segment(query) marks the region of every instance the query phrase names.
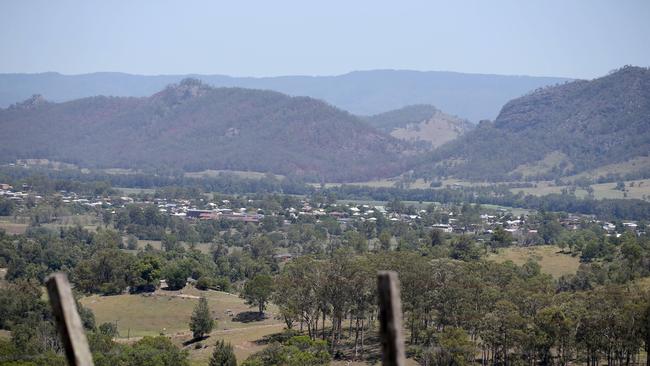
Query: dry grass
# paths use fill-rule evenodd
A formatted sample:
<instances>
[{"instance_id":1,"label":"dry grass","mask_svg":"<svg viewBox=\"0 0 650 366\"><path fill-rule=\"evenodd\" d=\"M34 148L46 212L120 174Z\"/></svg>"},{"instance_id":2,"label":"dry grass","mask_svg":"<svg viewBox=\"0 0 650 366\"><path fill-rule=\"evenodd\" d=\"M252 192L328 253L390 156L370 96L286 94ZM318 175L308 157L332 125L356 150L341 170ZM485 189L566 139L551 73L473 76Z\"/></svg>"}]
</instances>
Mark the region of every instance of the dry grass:
<instances>
[{"instance_id":1,"label":"dry grass","mask_svg":"<svg viewBox=\"0 0 650 366\"><path fill-rule=\"evenodd\" d=\"M40 226L53 230L58 230L62 227L77 226L81 226L85 229L92 231L95 231L100 224L98 219L95 215L87 214L81 215L62 216L50 223L43 224ZM29 226L29 217L18 217L16 218L4 216L0 218L0 229L4 229L9 234L17 235L24 234Z\"/></svg>"},{"instance_id":2,"label":"dry grass","mask_svg":"<svg viewBox=\"0 0 650 366\"><path fill-rule=\"evenodd\" d=\"M617 183L605 183L590 185L594 190L594 198L599 199L643 199L650 200L650 179L642 179L642 180L625 181L626 190L625 192L615 189ZM569 188L569 186L556 186L549 182L538 182L537 187L529 188L512 188L511 192L516 193L521 192L532 195L539 196L555 193L561 193L563 189ZM582 189L576 189L576 197L587 197L587 191Z\"/></svg>"},{"instance_id":3,"label":"dry grass","mask_svg":"<svg viewBox=\"0 0 650 366\"><path fill-rule=\"evenodd\" d=\"M346 185L363 186L374 188L379 188L394 187L396 183L401 182L401 176L396 176L398 177L387 178L362 182L336 183L325 183L326 188L338 187L344 184ZM482 186L489 185L489 183L479 182L473 182L450 178L442 181L442 186L433 189L438 189L447 188L447 186L456 185L467 187ZM407 186L406 188L413 189L430 189L430 182L426 182L422 179L418 178ZM321 186L318 184L312 184L315 186Z\"/></svg>"},{"instance_id":4,"label":"dry grass","mask_svg":"<svg viewBox=\"0 0 650 366\"><path fill-rule=\"evenodd\" d=\"M123 195L130 196L128 195L135 194L151 194L155 193L155 189L139 188L116 187L113 187L117 190L121 191Z\"/></svg>"},{"instance_id":5,"label":"dry grass","mask_svg":"<svg viewBox=\"0 0 650 366\"><path fill-rule=\"evenodd\" d=\"M237 295L215 291L200 291L188 286L182 291L171 291L157 290L153 295L129 294L110 296L102 296L94 295L83 298L80 302L93 310L98 324L117 321L120 337L126 337L130 329L130 336L134 337L150 335L157 335L165 328L164 334L174 334L188 332L188 324L190 316L199 296L206 296L213 315L218 322L218 329L223 330L258 325L274 324L279 322L274 319L276 309L272 306L267 314L271 317L263 321L247 323L236 322L225 312L229 310L236 314L251 310Z\"/></svg>"},{"instance_id":6,"label":"dry grass","mask_svg":"<svg viewBox=\"0 0 650 366\"><path fill-rule=\"evenodd\" d=\"M150 245L157 250L162 250L162 245L161 241L157 240L138 240L138 249L144 249L148 243ZM194 247L204 254L210 254L210 250L213 243L197 243ZM185 249L189 249L190 245L186 243L181 242ZM126 242L126 238L123 238L123 241Z\"/></svg>"},{"instance_id":7,"label":"dry grass","mask_svg":"<svg viewBox=\"0 0 650 366\"><path fill-rule=\"evenodd\" d=\"M571 274L575 274L580 263L578 258L561 252L557 246L545 245L546 246L522 247L513 247L501 249L496 253L488 255L488 259L501 263L509 260L518 265L523 265L530 259L537 261L540 264L542 272L549 274L555 278L558 278L563 275Z\"/></svg>"},{"instance_id":8,"label":"dry grass","mask_svg":"<svg viewBox=\"0 0 650 366\"><path fill-rule=\"evenodd\" d=\"M7 330L4 330L0 329L0 340L10 340L11 338L11 332Z\"/></svg>"},{"instance_id":9,"label":"dry grass","mask_svg":"<svg viewBox=\"0 0 650 366\"><path fill-rule=\"evenodd\" d=\"M213 178L217 176L222 173L228 174L232 174L240 178L249 179L261 179L265 177L267 173L248 171L224 170L203 170L205 171L193 172L186 172L184 175L189 178ZM285 176L273 174L278 180Z\"/></svg>"},{"instance_id":10,"label":"dry grass","mask_svg":"<svg viewBox=\"0 0 650 366\"><path fill-rule=\"evenodd\" d=\"M7 268L0 268L0 289L5 287L7 285L7 281L5 279L7 272Z\"/></svg>"},{"instance_id":11,"label":"dry grass","mask_svg":"<svg viewBox=\"0 0 650 366\"><path fill-rule=\"evenodd\" d=\"M236 295L215 291L200 291L190 286L181 291L156 291L153 296L134 295L100 296L95 295L82 298L81 303L94 311L97 324L108 322L117 322L121 342L135 341L143 336L154 336L162 333L172 337L173 341L180 346L192 338L188 325L192 311L200 296L206 296L211 311L218 325L208 338L202 342L208 348L194 349L193 344L186 347L190 352L190 361L196 365L207 365L215 340L222 339L233 344L238 360L243 360L251 354L263 349L264 345L256 342L267 335L281 332L284 325L277 317L277 309L271 305L267 311L267 319L246 323L234 321L232 316L228 315L228 311L237 314L254 310L248 306ZM131 336L130 341L124 338Z\"/></svg>"},{"instance_id":12,"label":"dry grass","mask_svg":"<svg viewBox=\"0 0 650 366\"><path fill-rule=\"evenodd\" d=\"M5 230L7 234L14 235L19 235L24 234L28 226L29 225L24 223L20 223L12 222L14 221L10 218L6 218L8 219L4 219L0 220L0 230Z\"/></svg>"},{"instance_id":13,"label":"dry grass","mask_svg":"<svg viewBox=\"0 0 650 366\"><path fill-rule=\"evenodd\" d=\"M252 354L256 352L260 351L267 346L260 341L266 336L281 332L284 328L284 324L276 323L278 324L254 325L244 328L225 330L218 330L211 333L209 338L201 342L208 347L196 349L192 346L185 347L190 351L190 363L193 365L207 365L217 340L223 340L232 344L239 364ZM191 337L176 337L173 342L180 345Z\"/></svg>"},{"instance_id":14,"label":"dry grass","mask_svg":"<svg viewBox=\"0 0 650 366\"><path fill-rule=\"evenodd\" d=\"M548 173L555 167L559 165L563 162L567 163L567 168L573 167L569 160L567 155L559 151L554 151L549 153L541 160L527 164L523 164L517 167L513 172L519 173L525 176L528 176Z\"/></svg>"},{"instance_id":15,"label":"dry grass","mask_svg":"<svg viewBox=\"0 0 650 366\"><path fill-rule=\"evenodd\" d=\"M599 199L610 198L621 198L650 199L650 179L642 179L644 180L625 181L626 190L625 192L615 189L617 183L608 183L591 185L594 189L594 196Z\"/></svg>"},{"instance_id":16,"label":"dry grass","mask_svg":"<svg viewBox=\"0 0 650 366\"><path fill-rule=\"evenodd\" d=\"M608 175L609 174L618 174L623 175L645 169L650 167L650 157L636 157L624 162L623 162L602 166L567 178L571 180L581 178L595 178Z\"/></svg>"},{"instance_id":17,"label":"dry grass","mask_svg":"<svg viewBox=\"0 0 650 366\"><path fill-rule=\"evenodd\" d=\"M148 335L158 335L164 327L166 333L175 344L189 351L190 364L195 365L207 365L216 341L222 339L233 345L237 359L241 362L254 353L262 350L267 345L263 342L265 337L282 332L285 324L277 318L277 308L270 306L267 312L268 319L248 323L236 322L225 312L229 309L235 314L252 310L243 301L235 295L214 291L201 291L187 287L182 291L157 291L154 296L131 295L103 296L94 295L83 298L80 302L94 311L97 324L117 321L120 337L117 342L129 343ZM188 325L191 313L197 301L195 297L201 295L206 296L211 312L218 322L216 329L200 343L205 346L196 350L195 344L183 345L192 338ZM376 338L376 324L374 329L368 332L366 342L366 354L371 360L367 362L359 362L335 361L332 365L369 365L379 363L379 344ZM349 338L346 329L341 346L342 353L347 356L351 356L353 352L353 338ZM417 364L412 360L408 360L407 365ZM130 338L126 340L130 328ZM187 296L182 299L179 295Z\"/></svg>"}]
</instances>

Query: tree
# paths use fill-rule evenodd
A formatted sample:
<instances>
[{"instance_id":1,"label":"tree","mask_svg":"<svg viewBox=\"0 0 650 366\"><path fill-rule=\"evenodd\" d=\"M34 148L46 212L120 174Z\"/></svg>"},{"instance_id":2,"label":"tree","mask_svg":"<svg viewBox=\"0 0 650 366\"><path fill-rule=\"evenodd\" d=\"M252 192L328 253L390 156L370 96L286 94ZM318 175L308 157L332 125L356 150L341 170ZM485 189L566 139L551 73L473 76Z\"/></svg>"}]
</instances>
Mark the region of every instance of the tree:
<instances>
[{"instance_id":1,"label":"tree","mask_svg":"<svg viewBox=\"0 0 650 366\"><path fill-rule=\"evenodd\" d=\"M132 250L137 250L138 248L138 242L137 237L133 235L129 235L127 238L127 249Z\"/></svg>"},{"instance_id":2,"label":"tree","mask_svg":"<svg viewBox=\"0 0 650 366\"><path fill-rule=\"evenodd\" d=\"M12 201L4 199L5 198L0 198L0 216L11 216L14 210L15 205Z\"/></svg>"},{"instance_id":3,"label":"tree","mask_svg":"<svg viewBox=\"0 0 650 366\"><path fill-rule=\"evenodd\" d=\"M513 240L512 234L504 229L502 226L497 226L494 230L491 237L490 243L494 248L505 247L510 246Z\"/></svg>"},{"instance_id":4,"label":"tree","mask_svg":"<svg viewBox=\"0 0 650 366\"><path fill-rule=\"evenodd\" d=\"M544 212L540 212L540 224L538 229L538 233L542 238L546 244L553 244L557 242L562 231L562 227L559 223L554 215L550 213Z\"/></svg>"},{"instance_id":5,"label":"tree","mask_svg":"<svg viewBox=\"0 0 650 366\"><path fill-rule=\"evenodd\" d=\"M566 365L569 360L570 350L572 346L571 342L575 337L574 330L576 326L565 314L561 308L554 306L541 309L536 315L535 323L537 336L537 341L535 347L539 355L540 361L544 364L549 364L552 357L552 350L554 350L560 360L560 365Z\"/></svg>"},{"instance_id":6,"label":"tree","mask_svg":"<svg viewBox=\"0 0 650 366\"><path fill-rule=\"evenodd\" d=\"M433 229L430 234L430 240L431 246L443 245L444 241L443 234L441 230L435 229Z\"/></svg>"},{"instance_id":7,"label":"tree","mask_svg":"<svg viewBox=\"0 0 650 366\"><path fill-rule=\"evenodd\" d=\"M201 297L198 302L193 311L190 321L189 327L193 334L194 339L198 339L203 337L207 334L210 333L214 326L214 321L211 316L206 297Z\"/></svg>"},{"instance_id":8,"label":"tree","mask_svg":"<svg viewBox=\"0 0 650 366\"><path fill-rule=\"evenodd\" d=\"M468 236L463 235L459 237L454 244L452 249L451 256L452 258L467 261L480 259L481 254L479 249Z\"/></svg>"},{"instance_id":9,"label":"tree","mask_svg":"<svg viewBox=\"0 0 650 366\"><path fill-rule=\"evenodd\" d=\"M115 323L109 322L105 322L100 325L98 329L101 334L109 337L112 338L119 336L118 328L117 327Z\"/></svg>"},{"instance_id":10,"label":"tree","mask_svg":"<svg viewBox=\"0 0 650 366\"><path fill-rule=\"evenodd\" d=\"M273 366L277 365L294 366L313 366L328 365L332 359L327 349L327 342L322 340L312 340L306 336L294 336L288 340L285 344L275 343L270 344L267 348L250 356L243 364L246 366Z\"/></svg>"},{"instance_id":11,"label":"tree","mask_svg":"<svg viewBox=\"0 0 650 366\"><path fill-rule=\"evenodd\" d=\"M150 253L140 253L137 259L133 264L131 270L133 273L130 285L131 287L130 291L132 292L155 291L159 283L162 273L162 264L160 259L156 256Z\"/></svg>"},{"instance_id":12,"label":"tree","mask_svg":"<svg viewBox=\"0 0 650 366\"><path fill-rule=\"evenodd\" d=\"M473 343L464 329L452 327L446 327L437 337L438 345L428 357L430 364L462 366L471 364L475 352L475 348Z\"/></svg>"},{"instance_id":13,"label":"tree","mask_svg":"<svg viewBox=\"0 0 650 366\"><path fill-rule=\"evenodd\" d=\"M389 230L383 229L381 232L378 239L379 239L380 247L383 250L390 250L391 242L391 238L392 236Z\"/></svg>"},{"instance_id":14,"label":"tree","mask_svg":"<svg viewBox=\"0 0 650 366\"><path fill-rule=\"evenodd\" d=\"M150 337L146 336L137 342L132 346L126 349L125 353L121 356L117 364L124 365L157 366L189 366L188 355L187 351L181 350L172 343L170 339L162 336L154 337Z\"/></svg>"},{"instance_id":15,"label":"tree","mask_svg":"<svg viewBox=\"0 0 650 366\"><path fill-rule=\"evenodd\" d=\"M189 270L177 262L174 262L166 266L163 272L163 276L166 280L169 289L174 290L182 289L186 285L187 277L191 274Z\"/></svg>"},{"instance_id":16,"label":"tree","mask_svg":"<svg viewBox=\"0 0 650 366\"><path fill-rule=\"evenodd\" d=\"M322 279L323 269L323 263L319 262L308 256L302 256L288 263L283 269L282 273L276 278L274 298L274 303L278 305L279 310L285 321L287 328L291 329L294 321L300 321L302 329L302 323L306 324L308 333L312 339L316 337L316 330L319 317L320 303L319 290L325 284Z\"/></svg>"},{"instance_id":17,"label":"tree","mask_svg":"<svg viewBox=\"0 0 650 366\"><path fill-rule=\"evenodd\" d=\"M121 293L127 286L132 275L132 265L134 258L129 254L122 252L115 248L99 250L91 258L81 261L75 269L74 277L79 289L86 292L97 292L109 295Z\"/></svg>"},{"instance_id":18,"label":"tree","mask_svg":"<svg viewBox=\"0 0 650 366\"><path fill-rule=\"evenodd\" d=\"M643 311L643 325L640 331L642 337L644 341L644 349L646 354L650 354L650 304L648 304ZM646 366L650 366L650 357L646 357Z\"/></svg>"},{"instance_id":19,"label":"tree","mask_svg":"<svg viewBox=\"0 0 650 366\"><path fill-rule=\"evenodd\" d=\"M226 343L222 340L218 340L216 344L209 362L209 366L236 366L237 363L233 348L230 343Z\"/></svg>"},{"instance_id":20,"label":"tree","mask_svg":"<svg viewBox=\"0 0 650 366\"><path fill-rule=\"evenodd\" d=\"M179 249L180 245L178 241L176 236L172 234L166 234L162 239L162 240L161 244L164 250L168 252L173 251Z\"/></svg>"},{"instance_id":21,"label":"tree","mask_svg":"<svg viewBox=\"0 0 650 366\"><path fill-rule=\"evenodd\" d=\"M525 320L520 314L517 308L512 302L505 300L500 300L495 305L494 311L486 314L482 321L483 321L482 331L480 335L486 345L493 349L494 362L499 362L510 363L508 358L510 350L525 336Z\"/></svg>"},{"instance_id":22,"label":"tree","mask_svg":"<svg viewBox=\"0 0 650 366\"><path fill-rule=\"evenodd\" d=\"M268 275L256 275L254 278L246 282L243 291L240 296L245 299L246 303L251 306L257 306L260 314L262 314L266 308L266 305L273 291L273 279Z\"/></svg>"},{"instance_id":23,"label":"tree","mask_svg":"<svg viewBox=\"0 0 650 366\"><path fill-rule=\"evenodd\" d=\"M251 256L255 259L262 259L267 261L271 261L274 253L273 248L273 242L266 236L259 236L254 238L251 242L250 247Z\"/></svg>"},{"instance_id":24,"label":"tree","mask_svg":"<svg viewBox=\"0 0 650 366\"><path fill-rule=\"evenodd\" d=\"M363 253L367 251L368 246L366 238L357 231L349 230L344 233L344 241L346 245L350 248L352 248L355 252L359 253Z\"/></svg>"}]
</instances>

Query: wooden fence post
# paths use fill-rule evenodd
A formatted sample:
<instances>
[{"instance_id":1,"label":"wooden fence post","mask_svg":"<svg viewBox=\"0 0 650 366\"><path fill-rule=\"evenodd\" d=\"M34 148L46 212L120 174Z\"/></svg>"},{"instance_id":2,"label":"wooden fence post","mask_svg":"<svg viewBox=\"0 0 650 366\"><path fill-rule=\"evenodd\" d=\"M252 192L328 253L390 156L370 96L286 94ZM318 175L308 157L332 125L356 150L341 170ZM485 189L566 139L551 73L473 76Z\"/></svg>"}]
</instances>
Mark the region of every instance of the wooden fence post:
<instances>
[{"instance_id":1,"label":"wooden fence post","mask_svg":"<svg viewBox=\"0 0 650 366\"><path fill-rule=\"evenodd\" d=\"M405 356L404 341L402 333L402 314L399 283L398 277L396 272L388 271L380 271L377 276L379 308L380 334L382 350L382 365L387 366L405 366Z\"/></svg>"},{"instance_id":2,"label":"wooden fence post","mask_svg":"<svg viewBox=\"0 0 650 366\"><path fill-rule=\"evenodd\" d=\"M65 350L66 356L70 365L75 366L93 366L93 362L81 320L77 310L70 285L64 273L55 273L47 278L46 284L52 310Z\"/></svg>"}]
</instances>

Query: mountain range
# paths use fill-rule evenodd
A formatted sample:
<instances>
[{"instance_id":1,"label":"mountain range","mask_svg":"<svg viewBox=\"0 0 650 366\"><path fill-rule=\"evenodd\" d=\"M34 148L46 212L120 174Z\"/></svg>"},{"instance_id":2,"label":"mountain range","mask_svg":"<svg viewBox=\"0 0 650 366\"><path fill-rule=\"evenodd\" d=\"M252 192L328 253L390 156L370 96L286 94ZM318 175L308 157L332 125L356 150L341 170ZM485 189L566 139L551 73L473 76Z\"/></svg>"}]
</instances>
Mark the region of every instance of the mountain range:
<instances>
[{"instance_id":1,"label":"mountain range","mask_svg":"<svg viewBox=\"0 0 650 366\"><path fill-rule=\"evenodd\" d=\"M385 70L358 71L336 76L311 76L249 77L233 77L221 75L161 75L151 76L104 72L78 75L64 75L52 72L36 74L0 74L0 107L5 107L28 98L34 94L41 94L49 101L60 102L98 95L115 96L149 96L169 85L190 77L216 87L236 87L271 90L294 96L307 96L325 101L337 107L358 115L372 115L414 104L432 104L446 112L474 122L484 119L494 119L503 105L508 101L537 88L567 82L568 78L494 75L433 71Z\"/></svg>"},{"instance_id":2,"label":"mountain range","mask_svg":"<svg viewBox=\"0 0 650 366\"><path fill-rule=\"evenodd\" d=\"M417 171L424 177L450 176L478 180L493 180L550 179L586 172L600 167L626 163L632 160L646 160L650 153L650 69L646 68L627 66L600 78L588 81L580 80L535 91L506 103L494 122L485 121L479 124L475 129L448 143L426 156Z\"/></svg>"},{"instance_id":3,"label":"mountain range","mask_svg":"<svg viewBox=\"0 0 650 366\"><path fill-rule=\"evenodd\" d=\"M474 126L468 121L443 112L431 105L411 105L398 109L367 117L365 119L369 124L399 139L405 140L420 146L425 149L431 149L442 145L457 138L461 135L471 130Z\"/></svg>"},{"instance_id":4,"label":"mountain range","mask_svg":"<svg viewBox=\"0 0 650 366\"><path fill-rule=\"evenodd\" d=\"M23 158L41 158L75 164L82 167L143 169L150 168L191 171L210 169L243 170L302 176L311 180L344 181L369 179L399 174L404 167L404 157L408 150L405 144L387 134L374 129L359 118L316 99L305 97L291 97L277 92L236 88L212 88L195 79L186 79L149 97L89 97L61 103L52 103L37 95L0 111L0 155L6 163Z\"/></svg>"},{"instance_id":5,"label":"mountain range","mask_svg":"<svg viewBox=\"0 0 650 366\"><path fill-rule=\"evenodd\" d=\"M629 66L594 80L579 80L533 90L506 103L494 121L482 121L475 127L464 119L446 113L430 105L414 105L370 116L356 116L320 100L309 97L295 97L272 91L227 87L212 87L196 79L185 79L147 97L89 97L57 103L37 95L0 111L0 161L9 162L19 159L40 158L75 164L83 167L148 169L154 168L197 172L208 169L243 170L302 176L311 181L359 181L396 176L412 169L414 176L432 179L447 177L486 181L546 180L592 172L604 166L631 165L633 169L650 171L650 69Z\"/></svg>"}]
</instances>

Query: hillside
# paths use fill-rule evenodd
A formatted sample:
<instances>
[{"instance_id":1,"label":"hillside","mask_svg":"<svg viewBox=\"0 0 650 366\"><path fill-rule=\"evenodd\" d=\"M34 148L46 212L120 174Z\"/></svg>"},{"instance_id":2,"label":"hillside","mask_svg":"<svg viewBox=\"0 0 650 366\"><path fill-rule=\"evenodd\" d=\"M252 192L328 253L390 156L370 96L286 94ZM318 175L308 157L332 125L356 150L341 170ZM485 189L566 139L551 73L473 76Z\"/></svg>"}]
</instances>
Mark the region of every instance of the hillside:
<instances>
[{"instance_id":1,"label":"hillside","mask_svg":"<svg viewBox=\"0 0 650 366\"><path fill-rule=\"evenodd\" d=\"M650 69L636 67L625 67L606 76L589 81L576 81L539 90L508 102L503 108L495 121L482 123L473 131L443 146L430 155L418 171L421 176L448 175L479 180L519 179L523 177L551 179L575 174L607 165L623 163L634 158L648 156L650 149Z\"/></svg>"},{"instance_id":2,"label":"hillside","mask_svg":"<svg viewBox=\"0 0 650 366\"><path fill-rule=\"evenodd\" d=\"M565 82L567 78L493 75L432 71L425 72L404 70L372 70L368 71L357 71L337 76L289 76L256 78L246 77L232 77L221 75L161 75L151 76L116 73L98 73L75 75L64 75L56 73L26 74L0 74L0 107L5 107L36 94L41 94L50 101L60 102L98 95L147 97L171 83L176 83L190 76L216 87L237 87L272 90L295 96L308 96L323 100L337 107L359 115L372 115L414 104L434 104L443 111L475 122L484 119L494 119L500 109L507 101L540 87Z\"/></svg>"},{"instance_id":3,"label":"hillside","mask_svg":"<svg viewBox=\"0 0 650 366\"><path fill-rule=\"evenodd\" d=\"M365 118L369 124L399 139L419 143L428 148L432 148L440 146L445 143L453 140L472 129L473 125L467 121L445 113L430 105L413 105L394 110Z\"/></svg>"},{"instance_id":4,"label":"hillside","mask_svg":"<svg viewBox=\"0 0 650 366\"><path fill-rule=\"evenodd\" d=\"M189 172L210 169L249 170L282 174L300 175L310 179L325 179L329 181L366 179L370 177L389 176L400 172L399 154L405 149L399 141L370 127L358 118L315 99L304 97L290 97L276 92L233 88L211 88L194 79L187 79L149 97L90 97L62 103L49 103L38 96L0 111L0 155L5 162L21 158L42 158L71 163L86 167L147 168L181 169Z\"/></svg>"}]
</instances>

